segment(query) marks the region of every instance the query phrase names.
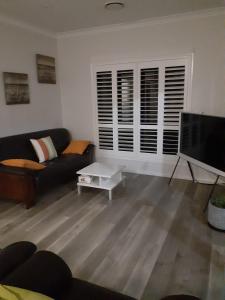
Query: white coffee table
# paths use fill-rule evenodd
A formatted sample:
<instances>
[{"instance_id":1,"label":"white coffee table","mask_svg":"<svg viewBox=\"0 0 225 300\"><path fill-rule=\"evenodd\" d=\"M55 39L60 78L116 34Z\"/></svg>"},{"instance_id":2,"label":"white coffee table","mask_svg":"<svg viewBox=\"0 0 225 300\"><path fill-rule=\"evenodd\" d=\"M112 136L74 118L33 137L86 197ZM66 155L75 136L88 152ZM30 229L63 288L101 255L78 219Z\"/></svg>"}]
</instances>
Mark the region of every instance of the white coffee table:
<instances>
[{"instance_id":1,"label":"white coffee table","mask_svg":"<svg viewBox=\"0 0 225 300\"><path fill-rule=\"evenodd\" d=\"M107 190L109 191L109 200L112 200L112 192L113 188L117 186L120 182L122 182L124 178L123 179L122 170L125 168L122 166L115 166L97 162L94 163L82 169L77 172L78 175L87 175L92 177L92 179L91 183L84 183L78 182L77 184L78 190L78 194L82 193L81 192L81 188L82 186L86 187L90 187Z\"/></svg>"}]
</instances>

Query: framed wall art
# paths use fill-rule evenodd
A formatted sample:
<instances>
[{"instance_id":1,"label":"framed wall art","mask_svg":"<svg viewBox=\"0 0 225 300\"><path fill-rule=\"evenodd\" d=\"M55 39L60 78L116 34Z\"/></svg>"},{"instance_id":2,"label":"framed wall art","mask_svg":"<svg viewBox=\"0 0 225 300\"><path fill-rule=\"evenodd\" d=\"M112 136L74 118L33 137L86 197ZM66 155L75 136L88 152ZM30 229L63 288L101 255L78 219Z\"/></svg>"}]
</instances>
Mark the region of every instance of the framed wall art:
<instances>
[{"instance_id":1,"label":"framed wall art","mask_svg":"<svg viewBox=\"0 0 225 300\"><path fill-rule=\"evenodd\" d=\"M55 62L55 58L53 57L37 54L36 56L37 70L38 83L56 84L56 73Z\"/></svg>"},{"instance_id":2,"label":"framed wall art","mask_svg":"<svg viewBox=\"0 0 225 300\"><path fill-rule=\"evenodd\" d=\"M3 72L3 76L5 92L6 103L7 105L20 104L26 104L30 103L29 89L28 74L21 73Z\"/></svg>"}]
</instances>

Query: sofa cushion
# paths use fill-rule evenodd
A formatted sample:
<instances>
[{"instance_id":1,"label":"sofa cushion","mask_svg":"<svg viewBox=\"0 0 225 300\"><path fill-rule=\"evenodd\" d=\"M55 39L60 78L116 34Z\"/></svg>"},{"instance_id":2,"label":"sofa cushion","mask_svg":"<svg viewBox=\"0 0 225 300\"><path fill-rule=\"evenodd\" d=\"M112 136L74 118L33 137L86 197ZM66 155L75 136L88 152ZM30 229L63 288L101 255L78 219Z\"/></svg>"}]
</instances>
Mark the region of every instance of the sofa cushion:
<instances>
[{"instance_id":1,"label":"sofa cushion","mask_svg":"<svg viewBox=\"0 0 225 300\"><path fill-rule=\"evenodd\" d=\"M84 281L76 278L72 278L72 274L69 268L63 260L57 255L48 251L39 251L33 255L25 262L12 271L7 277L0 281L1 285L11 286L36 292L51 297L56 300L73 300L77 299L88 300L136 300L133 298L116 292ZM17 254L17 249L15 248L12 254ZM17 244L22 245L21 242ZM12 245L8 247L14 246Z\"/></svg>"},{"instance_id":2,"label":"sofa cushion","mask_svg":"<svg viewBox=\"0 0 225 300\"><path fill-rule=\"evenodd\" d=\"M63 154L78 154L82 155L85 151L90 143L89 141L81 140L74 140L72 141L71 141L67 148L63 151Z\"/></svg>"},{"instance_id":3,"label":"sofa cushion","mask_svg":"<svg viewBox=\"0 0 225 300\"><path fill-rule=\"evenodd\" d=\"M36 180L38 191L43 192L48 189L59 184L62 184L74 179L75 181L76 176L76 172L84 167L88 164L88 162L85 156L83 156L75 154L70 154L66 155L62 155L59 157L50 161L46 162L46 168L37 174Z\"/></svg>"},{"instance_id":4,"label":"sofa cushion","mask_svg":"<svg viewBox=\"0 0 225 300\"><path fill-rule=\"evenodd\" d=\"M25 168L33 170L41 170L45 168L45 165L38 163L34 161L23 159L10 159L2 161L0 163L6 166L10 166L15 167Z\"/></svg>"},{"instance_id":5,"label":"sofa cushion","mask_svg":"<svg viewBox=\"0 0 225 300\"><path fill-rule=\"evenodd\" d=\"M31 257L36 250L36 246L33 243L25 241L20 241L22 242L17 242L10 245L1 250L0 255L0 281L21 264Z\"/></svg>"},{"instance_id":6,"label":"sofa cushion","mask_svg":"<svg viewBox=\"0 0 225 300\"><path fill-rule=\"evenodd\" d=\"M13 286L29 290L43 294L53 298L54 299L59 299L59 295L65 291L71 284L72 276L71 271L62 259L54 253L46 251L40 251L35 253L32 257L7 276L1 283L5 285Z\"/></svg>"},{"instance_id":7,"label":"sofa cushion","mask_svg":"<svg viewBox=\"0 0 225 300\"><path fill-rule=\"evenodd\" d=\"M50 160L57 157L57 153L54 145L50 136L39 139L30 139L31 142L33 146L35 152L37 156L40 163L44 162L45 161Z\"/></svg>"}]
</instances>

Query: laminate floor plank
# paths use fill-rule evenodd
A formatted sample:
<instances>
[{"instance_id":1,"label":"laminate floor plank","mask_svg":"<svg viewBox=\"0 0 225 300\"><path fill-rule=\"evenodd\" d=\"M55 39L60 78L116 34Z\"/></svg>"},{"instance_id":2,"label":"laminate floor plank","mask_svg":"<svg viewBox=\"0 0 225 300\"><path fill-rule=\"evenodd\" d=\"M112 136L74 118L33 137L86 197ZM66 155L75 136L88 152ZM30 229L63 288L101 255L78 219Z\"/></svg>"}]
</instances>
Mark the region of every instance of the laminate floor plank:
<instances>
[{"instance_id":1,"label":"laminate floor plank","mask_svg":"<svg viewBox=\"0 0 225 300\"><path fill-rule=\"evenodd\" d=\"M68 184L42 196L34 207L26 211L22 205L0 200L0 248L19 240L29 240L37 243L38 249L44 249L52 251L60 255L69 264L74 276L127 294L141 300L158 300L166 295L173 294L186 293L197 296L204 300L225 300L224 276L225 256L225 234L214 231L208 227L206 215L202 211L210 191L210 186L192 183L184 180L173 180L172 184L168 187L168 178L126 173L125 186L119 185L113 192L113 200L109 202L107 192L90 188L83 188L81 195L78 195L75 183ZM224 187L219 187L219 192L224 191Z\"/></svg>"},{"instance_id":2,"label":"laminate floor plank","mask_svg":"<svg viewBox=\"0 0 225 300\"><path fill-rule=\"evenodd\" d=\"M129 224L134 218L140 206L138 203L140 194L145 192L146 186L152 183L152 177L148 178L141 176L134 176L135 183L131 180L126 184L126 188L120 193L119 197L114 199L112 203L106 208L106 213L102 214L101 217L106 223L109 219L115 225L110 234L103 242L100 246L95 249L82 265L77 268L76 273L80 278L91 280L91 276L94 276L94 274L99 268L107 253L112 249L123 234ZM129 193L129 197L127 197L127 193Z\"/></svg>"}]
</instances>

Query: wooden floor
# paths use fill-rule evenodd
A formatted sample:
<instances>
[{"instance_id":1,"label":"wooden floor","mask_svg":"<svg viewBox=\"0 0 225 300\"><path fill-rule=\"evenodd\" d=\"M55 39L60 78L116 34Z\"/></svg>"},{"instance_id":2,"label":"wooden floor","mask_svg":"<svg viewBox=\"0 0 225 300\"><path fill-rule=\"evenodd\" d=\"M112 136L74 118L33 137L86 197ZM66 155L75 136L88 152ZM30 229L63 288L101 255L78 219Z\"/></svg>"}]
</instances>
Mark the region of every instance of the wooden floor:
<instances>
[{"instance_id":1,"label":"wooden floor","mask_svg":"<svg viewBox=\"0 0 225 300\"><path fill-rule=\"evenodd\" d=\"M69 265L75 276L89 281L127 294L142 300L157 300L166 295L171 294L185 293L194 295L207 300L225 300L225 234L213 231L206 224L206 218L202 211L209 191L209 186L181 180L174 180L171 186L168 186L168 179L164 178L131 174L127 174L126 187L120 186L114 190L112 203L108 203L107 192L85 188L79 197L71 184L55 190L42 198L33 209L26 210L20 205L0 201L0 248L12 242L20 240L29 240L38 244L39 249L47 249L59 254Z\"/></svg>"}]
</instances>

